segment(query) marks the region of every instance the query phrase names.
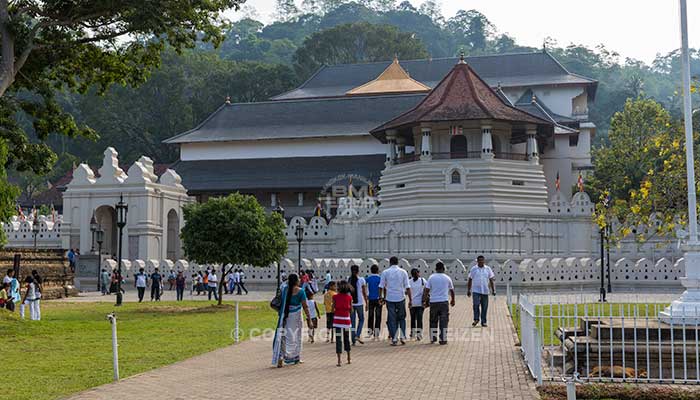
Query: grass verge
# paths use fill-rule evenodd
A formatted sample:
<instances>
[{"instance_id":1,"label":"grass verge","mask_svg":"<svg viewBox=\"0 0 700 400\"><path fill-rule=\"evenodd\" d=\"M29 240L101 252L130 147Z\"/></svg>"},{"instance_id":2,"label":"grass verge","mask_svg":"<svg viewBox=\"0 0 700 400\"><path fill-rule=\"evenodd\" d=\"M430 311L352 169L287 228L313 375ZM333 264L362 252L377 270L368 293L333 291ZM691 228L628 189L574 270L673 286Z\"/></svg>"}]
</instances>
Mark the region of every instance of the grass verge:
<instances>
[{"instance_id":1,"label":"grass verge","mask_svg":"<svg viewBox=\"0 0 700 400\"><path fill-rule=\"evenodd\" d=\"M86 303L42 302L42 321L19 320L18 314L0 310L0 359L3 366L0 376L0 400L38 400L53 399L112 381L111 327L105 315L113 311L117 311L120 365L120 374L122 378L163 366L234 343L232 334L235 318L233 302L218 306L198 301L139 303L125 303L119 309L108 303ZM266 329L275 327L276 315L266 302L241 302L239 312L241 341L247 339L251 329Z\"/></svg>"}]
</instances>

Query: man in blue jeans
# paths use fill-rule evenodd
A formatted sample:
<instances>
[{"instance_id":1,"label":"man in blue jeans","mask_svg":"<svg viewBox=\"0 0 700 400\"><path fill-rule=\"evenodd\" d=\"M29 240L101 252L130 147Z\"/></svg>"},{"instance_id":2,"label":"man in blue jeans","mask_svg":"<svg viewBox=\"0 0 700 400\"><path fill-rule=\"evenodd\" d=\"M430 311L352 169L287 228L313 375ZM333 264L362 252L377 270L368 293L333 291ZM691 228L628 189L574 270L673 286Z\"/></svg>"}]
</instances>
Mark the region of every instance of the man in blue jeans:
<instances>
[{"instance_id":1,"label":"man in blue jeans","mask_svg":"<svg viewBox=\"0 0 700 400\"><path fill-rule=\"evenodd\" d=\"M386 303L387 309L387 323L392 346L396 346L398 341L403 345L405 344L406 332L406 313L405 296L408 296L409 302L409 308L412 306L410 285L408 275L406 271L398 266L398 257L391 257L390 262L390 267L382 272L379 285L381 297L381 301Z\"/></svg>"},{"instance_id":2,"label":"man in blue jeans","mask_svg":"<svg viewBox=\"0 0 700 400\"><path fill-rule=\"evenodd\" d=\"M473 309L474 315L472 327L475 327L480 321L482 327L487 327L487 317L489 288L494 297L496 293L494 279L495 275L490 267L485 264L485 258L481 255L477 257L477 265L473 266L469 273L467 288L467 296L471 298L473 292Z\"/></svg>"}]
</instances>

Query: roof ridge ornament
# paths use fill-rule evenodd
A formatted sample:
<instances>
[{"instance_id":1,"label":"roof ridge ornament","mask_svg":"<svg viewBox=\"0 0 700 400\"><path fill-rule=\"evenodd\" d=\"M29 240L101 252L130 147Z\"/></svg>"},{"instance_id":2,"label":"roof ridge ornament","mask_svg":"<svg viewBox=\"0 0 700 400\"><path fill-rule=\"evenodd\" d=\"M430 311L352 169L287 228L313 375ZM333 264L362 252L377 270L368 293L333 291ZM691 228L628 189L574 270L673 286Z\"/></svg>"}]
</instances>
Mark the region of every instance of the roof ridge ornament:
<instances>
[{"instance_id":1,"label":"roof ridge ornament","mask_svg":"<svg viewBox=\"0 0 700 400\"><path fill-rule=\"evenodd\" d=\"M231 98L228 94L225 98L225 104L230 105L231 103Z\"/></svg>"},{"instance_id":2,"label":"roof ridge ornament","mask_svg":"<svg viewBox=\"0 0 700 400\"><path fill-rule=\"evenodd\" d=\"M460 52L460 56L458 64L466 64L465 60L465 56L464 49L461 49Z\"/></svg>"}]
</instances>

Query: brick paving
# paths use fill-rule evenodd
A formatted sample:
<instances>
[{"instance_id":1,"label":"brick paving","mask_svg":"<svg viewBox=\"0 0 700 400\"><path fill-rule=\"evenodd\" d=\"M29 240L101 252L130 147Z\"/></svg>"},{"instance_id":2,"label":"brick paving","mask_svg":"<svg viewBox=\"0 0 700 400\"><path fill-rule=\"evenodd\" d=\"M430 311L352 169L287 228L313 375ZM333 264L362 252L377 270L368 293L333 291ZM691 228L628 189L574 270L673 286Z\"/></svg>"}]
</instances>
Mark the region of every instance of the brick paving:
<instances>
[{"instance_id":1,"label":"brick paving","mask_svg":"<svg viewBox=\"0 0 700 400\"><path fill-rule=\"evenodd\" d=\"M72 400L95 399L129 399L170 400L240 398L247 399L307 399L324 397L366 399L371 398L394 399L539 399L534 383L527 372L518 349L515 345L515 336L503 297L492 298L488 328L470 328L471 313L467 297L460 296L456 306L451 309L451 328L455 328L447 346L431 345L425 341L408 343L404 346L392 347L385 341L366 341L352 349L352 364L337 368L334 346L318 339L314 344L303 343L303 364L279 369L271 367L271 339L254 339L224 348L110 384L91 389L73 396ZM424 325L427 329L428 313L426 309Z\"/></svg>"}]
</instances>

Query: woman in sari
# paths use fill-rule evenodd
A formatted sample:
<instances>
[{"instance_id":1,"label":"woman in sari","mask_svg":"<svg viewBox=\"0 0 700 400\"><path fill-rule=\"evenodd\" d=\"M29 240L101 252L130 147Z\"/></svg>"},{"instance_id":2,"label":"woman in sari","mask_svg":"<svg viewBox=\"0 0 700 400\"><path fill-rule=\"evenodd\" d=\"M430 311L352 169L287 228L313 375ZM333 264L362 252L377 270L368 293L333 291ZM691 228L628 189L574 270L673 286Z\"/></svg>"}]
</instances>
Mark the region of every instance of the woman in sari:
<instances>
[{"instance_id":1,"label":"woman in sari","mask_svg":"<svg viewBox=\"0 0 700 400\"><path fill-rule=\"evenodd\" d=\"M277 328L274 339L272 364L280 368L286 364L296 364L301 363L302 337L302 310L306 317L307 326L310 326L311 322L309 311L307 304L305 291L301 289L299 278L296 274L289 274L287 285L282 289L281 298L282 302L279 313Z\"/></svg>"}]
</instances>

